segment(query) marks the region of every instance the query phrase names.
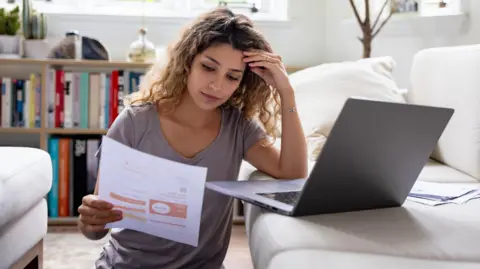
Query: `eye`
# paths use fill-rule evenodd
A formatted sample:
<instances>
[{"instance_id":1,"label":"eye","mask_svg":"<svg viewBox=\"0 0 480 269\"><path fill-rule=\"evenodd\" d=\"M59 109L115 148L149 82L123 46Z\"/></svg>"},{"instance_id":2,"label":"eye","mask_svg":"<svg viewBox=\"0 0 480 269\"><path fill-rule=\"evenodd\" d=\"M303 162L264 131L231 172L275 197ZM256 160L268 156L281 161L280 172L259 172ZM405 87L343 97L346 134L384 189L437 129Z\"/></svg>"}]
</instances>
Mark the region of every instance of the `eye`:
<instances>
[{"instance_id":1,"label":"eye","mask_svg":"<svg viewBox=\"0 0 480 269\"><path fill-rule=\"evenodd\" d=\"M228 75L230 76L227 76L229 80L233 81L237 81L240 79L236 77L235 77Z\"/></svg>"},{"instance_id":2,"label":"eye","mask_svg":"<svg viewBox=\"0 0 480 269\"><path fill-rule=\"evenodd\" d=\"M208 66L204 64L202 64L202 67L206 70L210 72L214 71L215 69Z\"/></svg>"}]
</instances>

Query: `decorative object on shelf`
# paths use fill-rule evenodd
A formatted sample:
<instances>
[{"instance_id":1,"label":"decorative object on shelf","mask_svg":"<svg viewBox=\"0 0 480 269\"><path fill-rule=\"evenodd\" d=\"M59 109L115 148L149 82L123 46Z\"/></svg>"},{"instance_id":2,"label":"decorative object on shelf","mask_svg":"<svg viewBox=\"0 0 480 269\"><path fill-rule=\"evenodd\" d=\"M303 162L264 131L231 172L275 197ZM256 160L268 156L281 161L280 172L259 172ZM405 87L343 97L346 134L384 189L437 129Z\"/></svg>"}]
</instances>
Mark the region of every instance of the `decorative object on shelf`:
<instances>
[{"instance_id":1,"label":"decorative object on shelf","mask_svg":"<svg viewBox=\"0 0 480 269\"><path fill-rule=\"evenodd\" d=\"M439 3L439 8L444 8L448 5L447 4L445 1L441 0Z\"/></svg>"},{"instance_id":2,"label":"decorative object on shelf","mask_svg":"<svg viewBox=\"0 0 480 269\"><path fill-rule=\"evenodd\" d=\"M153 63L156 59L156 49L153 43L147 39L147 31L144 27L139 30L139 35L137 40L131 43L129 51L127 57L127 62L132 62Z\"/></svg>"},{"instance_id":3,"label":"decorative object on shelf","mask_svg":"<svg viewBox=\"0 0 480 269\"><path fill-rule=\"evenodd\" d=\"M132 42L127 53L126 58L127 62L150 63L155 62L156 58L156 49L153 43L147 37L147 30L145 26L145 0L142 0L142 7L141 26L138 35L138 39Z\"/></svg>"},{"instance_id":4,"label":"decorative object on shelf","mask_svg":"<svg viewBox=\"0 0 480 269\"><path fill-rule=\"evenodd\" d=\"M109 54L105 46L99 41L90 37L82 36L81 39L81 49L82 59L87 60L110 60Z\"/></svg>"},{"instance_id":5,"label":"decorative object on shelf","mask_svg":"<svg viewBox=\"0 0 480 269\"><path fill-rule=\"evenodd\" d=\"M21 25L20 22L20 10L19 6L17 6L8 12L5 8L0 8L0 58L20 58L20 37L18 34Z\"/></svg>"},{"instance_id":6,"label":"decorative object on shelf","mask_svg":"<svg viewBox=\"0 0 480 269\"><path fill-rule=\"evenodd\" d=\"M385 0L385 1L375 19L372 23L370 12L371 8L369 0L365 0L365 17L363 21L361 18L356 5L353 0L349 0L351 6L354 14L359 25L361 29L363 36L357 38L362 42L363 48L363 58L370 58L372 50L372 43L374 39L388 22L394 13L394 11L389 4L390 0ZM391 8L387 17L381 20L382 15L387 7Z\"/></svg>"},{"instance_id":7,"label":"decorative object on shelf","mask_svg":"<svg viewBox=\"0 0 480 269\"><path fill-rule=\"evenodd\" d=\"M82 36L75 30L71 30L66 33L65 38L61 41L54 47L53 47L48 55L48 58L61 59L71 59L96 60L110 60L109 54L105 47L101 43L101 42L93 38Z\"/></svg>"},{"instance_id":8,"label":"decorative object on shelf","mask_svg":"<svg viewBox=\"0 0 480 269\"><path fill-rule=\"evenodd\" d=\"M36 11L32 6L31 0L23 0L22 21L23 34L24 38L23 45L24 53L24 57L28 58L32 58L43 59L47 57L49 48L49 45L46 39L47 27L46 18L44 14Z\"/></svg>"},{"instance_id":9,"label":"decorative object on shelf","mask_svg":"<svg viewBox=\"0 0 480 269\"><path fill-rule=\"evenodd\" d=\"M80 48L79 43L80 37L77 30L67 31L64 38L55 46L51 49L48 55L48 58L61 59L78 59L78 51Z\"/></svg>"}]
</instances>

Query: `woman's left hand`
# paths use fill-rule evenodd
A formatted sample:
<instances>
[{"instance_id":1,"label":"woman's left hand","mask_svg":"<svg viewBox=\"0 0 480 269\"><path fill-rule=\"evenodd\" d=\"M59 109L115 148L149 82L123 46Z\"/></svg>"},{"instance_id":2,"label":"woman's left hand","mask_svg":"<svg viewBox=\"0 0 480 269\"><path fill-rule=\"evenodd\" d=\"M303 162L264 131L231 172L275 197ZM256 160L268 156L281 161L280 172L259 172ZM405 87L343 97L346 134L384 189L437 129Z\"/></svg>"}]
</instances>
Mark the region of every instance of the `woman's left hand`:
<instances>
[{"instance_id":1,"label":"woman's left hand","mask_svg":"<svg viewBox=\"0 0 480 269\"><path fill-rule=\"evenodd\" d=\"M250 67L252 72L258 75L268 84L277 90L281 94L292 89L288 76L287 72L280 56L272 53L260 50L254 50L252 51L245 51L244 54L245 56L244 60Z\"/></svg>"}]
</instances>

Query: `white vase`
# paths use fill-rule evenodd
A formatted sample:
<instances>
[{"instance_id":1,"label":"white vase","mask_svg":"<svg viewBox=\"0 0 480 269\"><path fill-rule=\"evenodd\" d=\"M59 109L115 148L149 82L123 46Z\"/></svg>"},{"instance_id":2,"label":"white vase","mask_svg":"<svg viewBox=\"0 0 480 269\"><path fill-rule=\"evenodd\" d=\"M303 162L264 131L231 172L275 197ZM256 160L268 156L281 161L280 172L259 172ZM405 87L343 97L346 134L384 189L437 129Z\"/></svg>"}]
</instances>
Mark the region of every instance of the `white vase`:
<instances>
[{"instance_id":1,"label":"white vase","mask_svg":"<svg viewBox=\"0 0 480 269\"><path fill-rule=\"evenodd\" d=\"M24 56L25 58L40 59L46 59L48 55L50 48L49 43L46 39L40 40L35 40L29 39L31 40L24 40L23 42Z\"/></svg>"},{"instance_id":2,"label":"white vase","mask_svg":"<svg viewBox=\"0 0 480 269\"><path fill-rule=\"evenodd\" d=\"M145 28L141 28L139 32L138 39L131 43L127 56L127 62L134 62L153 63L156 59L156 49L154 45L147 37L147 31Z\"/></svg>"},{"instance_id":3,"label":"white vase","mask_svg":"<svg viewBox=\"0 0 480 269\"><path fill-rule=\"evenodd\" d=\"M18 55L20 52L20 40L19 36L4 35L0 35L0 53L3 54L11 54Z\"/></svg>"}]
</instances>

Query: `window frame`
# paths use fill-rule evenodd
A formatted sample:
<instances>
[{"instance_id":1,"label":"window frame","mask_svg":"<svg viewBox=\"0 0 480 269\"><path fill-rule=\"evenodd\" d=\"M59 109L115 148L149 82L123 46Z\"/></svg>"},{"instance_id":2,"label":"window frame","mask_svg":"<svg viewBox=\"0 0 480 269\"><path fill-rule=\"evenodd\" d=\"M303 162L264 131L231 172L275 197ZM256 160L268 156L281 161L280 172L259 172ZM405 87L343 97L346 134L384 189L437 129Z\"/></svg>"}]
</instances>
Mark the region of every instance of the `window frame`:
<instances>
[{"instance_id":1,"label":"window frame","mask_svg":"<svg viewBox=\"0 0 480 269\"><path fill-rule=\"evenodd\" d=\"M260 3L259 7L260 7L259 13L269 13L271 9L272 4L271 3L275 0L243 0L247 2L251 2L252 3L247 3L243 5L239 4L231 6L232 11L233 10L243 10L248 9L251 5L251 4L255 2L259 2ZM202 10L214 8L218 5L216 4L209 4L207 0L186 0L192 5L194 9L202 9Z\"/></svg>"},{"instance_id":2,"label":"window frame","mask_svg":"<svg viewBox=\"0 0 480 269\"><path fill-rule=\"evenodd\" d=\"M447 6L444 8L436 7L438 8L433 7L434 4L438 4L440 0L417 0L418 6L417 12L404 12L394 13L394 15L403 15L407 14L416 15L421 17L436 16L443 16L463 14L464 10L464 4L462 0L444 0L448 3L455 5L451 8ZM377 15L385 1L383 0L370 0L371 8L370 8L372 16L377 16ZM358 10L359 14L363 19L365 10L364 0L354 0ZM389 12L387 7L382 14L382 17L388 17ZM389 0L391 5L395 0Z\"/></svg>"},{"instance_id":3,"label":"window frame","mask_svg":"<svg viewBox=\"0 0 480 269\"><path fill-rule=\"evenodd\" d=\"M462 0L445 0L446 3L447 1L447 7L443 8L437 7L438 8L431 7L436 4L438 5L439 1L437 0L418 0L420 1L419 8L419 14L422 16L429 16L452 15L456 15L460 14L464 12L464 4ZM450 7L449 4L453 4L453 7Z\"/></svg>"},{"instance_id":4,"label":"window frame","mask_svg":"<svg viewBox=\"0 0 480 269\"><path fill-rule=\"evenodd\" d=\"M127 0L51 0L51 2L44 0L33 0L32 6L39 11L47 14L88 15L140 16L163 18L193 18L201 13L217 6L218 5L206 4L204 0L158 0L162 3L144 3L142 0L137 3L131 2ZM262 2L271 4L266 11L263 7L258 13L252 13L247 9L243 8L237 9L232 7L232 12L241 13L247 15L254 20L262 20L283 21L287 21L287 9L286 2L289 0L257 0ZM0 7L13 7L18 4L21 8L21 0L16 0L15 4L7 4L6 1L0 5ZM125 2L120 5L116 4L114 9L110 4L115 2Z\"/></svg>"}]
</instances>

